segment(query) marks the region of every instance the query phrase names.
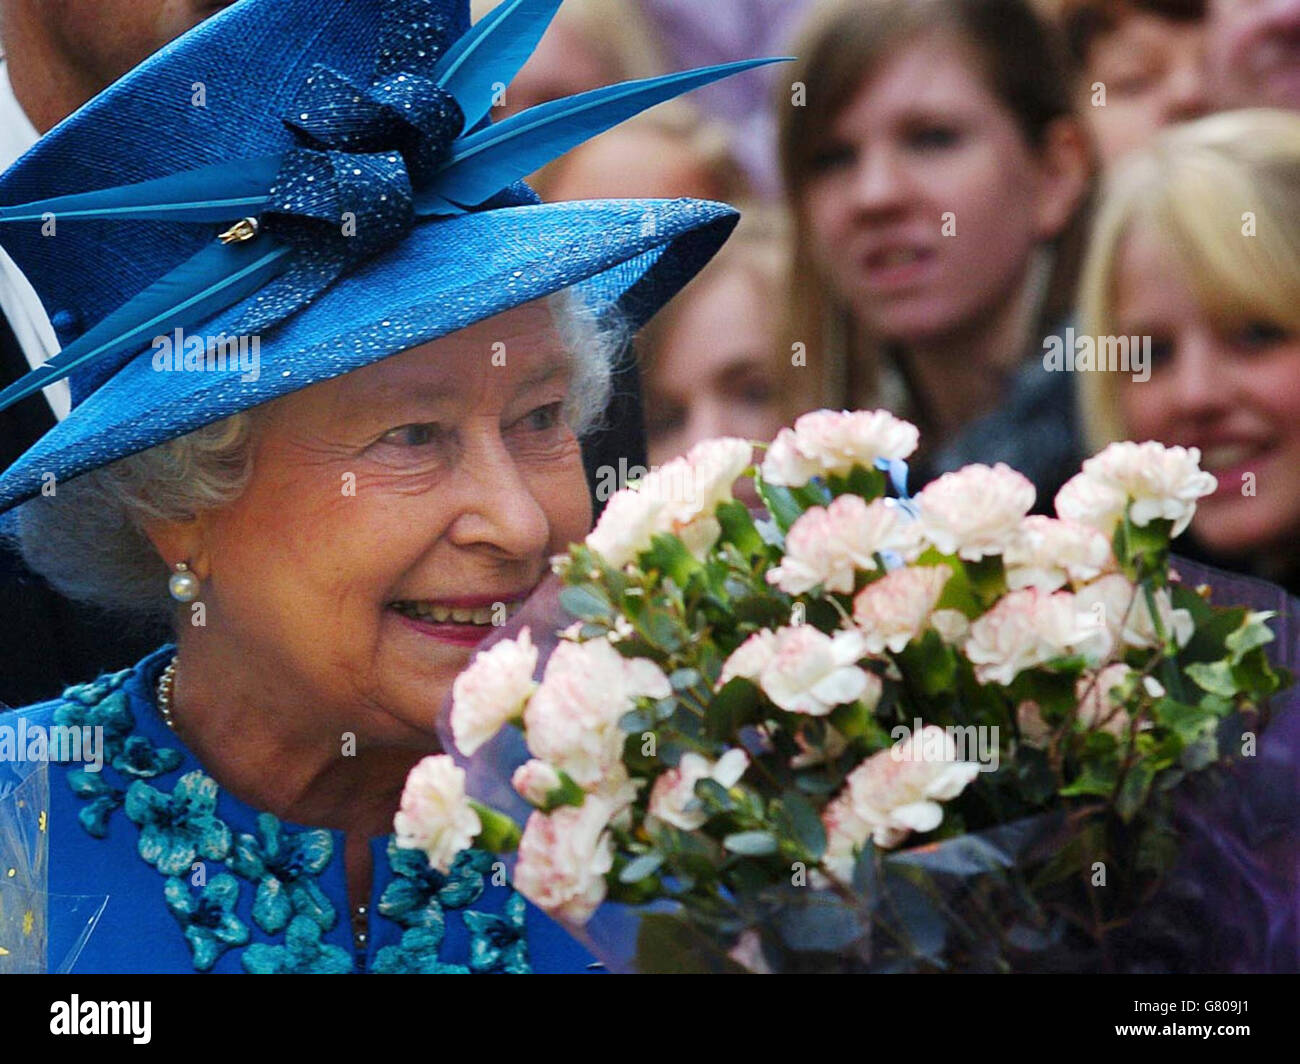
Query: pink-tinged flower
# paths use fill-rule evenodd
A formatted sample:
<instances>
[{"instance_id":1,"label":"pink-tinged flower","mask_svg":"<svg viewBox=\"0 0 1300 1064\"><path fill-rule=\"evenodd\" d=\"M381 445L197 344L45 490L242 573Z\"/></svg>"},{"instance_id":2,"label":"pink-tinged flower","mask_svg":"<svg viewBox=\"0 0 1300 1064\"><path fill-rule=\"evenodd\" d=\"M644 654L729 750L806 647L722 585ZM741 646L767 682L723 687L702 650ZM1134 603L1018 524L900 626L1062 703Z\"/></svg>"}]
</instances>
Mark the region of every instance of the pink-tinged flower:
<instances>
[{"instance_id":1,"label":"pink-tinged flower","mask_svg":"<svg viewBox=\"0 0 1300 1064\"><path fill-rule=\"evenodd\" d=\"M1008 593L991 609L972 623L964 652L974 666L977 680L982 684L1010 684L1020 672L1059 658L1080 654L1097 661L1109 651L1111 644L1106 632L1090 622L1090 616L1080 611L1073 594L1063 591L1048 593L1034 587Z\"/></svg>"},{"instance_id":2,"label":"pink-tinged flower","mask_svg":"<svg viewBox=\"0 0 1300 1064\"><path fill-rule=\"evenodd\" d=\"M1060 520L1038 515L1023 518L1015 535L1003 553L1008 588L1012 590L1034 586L1046 591L1055 591L1070 583L1081 584L1093 579L1116 564L1108 538L1091 526L1078 522Z\"/></svg>"},{"instance_id":3,"label":"pink-tinged flower","mask_svg":"<svg viewBox=\"0 0 1300 1064\"><path fill-rule=\"evenodd\" d=\"M537 807L544 806L550 794L563 786L560 777L553 767L542 761L534 758L529 760L515 770L511 782L516 792L531 804Z\"/></svg>"},{"instance_id":4,"label":"pink-tinged flower","mask_svg":"<svg viewBox=\"0 0 1300 1064\"><path fill-rule=\"evenodd\" d=\"M865 653L863 635L856 631L839 631L830 637L810 624L781 628L776 634L775 653L762 670L758 678L759 686L775 704L784 710L816 716L826 716L838 705L865 699L873 705L879 701L882 685L878 677L855 664Z\"/></svg>"},{"instance_id":5,"label":"pink-tinged flower","mask_svg":"<svg viewBox=\"0 0 1300 1064\"><path fill-rule=\"evenodd\" d=\"M993 467L976 464L945 474L922 490L915 498L923 537L943 554L956 554L966 560L977 560L987 555L1001 554L1034 504L1035 489L1029 480L1002 462Z\"/></svg>"},{"instance_id":6,"label":"pink-tinged flower","mask_svg":"<svg viewBox=\"0 0 1300 1064\"><path fill-rule=\"evenodd\" d=\"M519 846L513 886L549 914L575 925L585 924L607 895L605 877L613 866L614 846L608 827L627 804L601 795L589 794L580 807L562 806L548 814L536 811L528 818Z\"/></svg>"},{"instance_id":7,"label":"pink-tinged flower","mask_svg":"<svg viewBox=\"0 0 1300 1064\"><path fill-rule=\"evenodd\" d=\"M894 653L900 653L911 640L923 634L952 572L946 565L899 568L864 588L854 599L853 620L864 636L866 653L879 654L887 648Z\"/></svg>"},{"instance_id":8,"label":"pink-tinged flower","mask_svg":"<svg viewBox=\"0 0 1300 1064\"><path fill-rule=\"evenodd\" d=\"M427 855L431 866L444 873L449 872L456 855L470 846L482 828L480 819L468 802L465 793L465 774L448 755L436 755L423 758L409 773L404 787L399 810L394 817L394 830L398 847L423 850Z\"/></svg>"},{"instance_id":9,"label":"pink-tinged flower","mask_svg":"<svg viewBox=\"0 0 1300 1064\"><path fill-rule=\"evenodd\" d=\"M766 483L793 488L802 486L815 477L835 474L846 475L857 465L871 469L878 458L904 459L915 451L919 437L917 427L884 411L841 411L819 410L797 418L793 429L783 429L769 447L761 467L761 476Z\"/></svg>"},{"instance_id":10,"label":"pink-tinged flower","mask_svg":"<svg viewBox=\"0 0 1300 1064\"><path fill-rule=\"evenodd\" d=\"M1217 488L1216 478L1199 467L1200 451L1196 448L1171 447L1152 441L1139 444L1127 441L1112 444L1084 463L1081 475L1110 489L1129 500L1128 511L1131 522L1142 527L1154 520L1165 519L1173 522L1171 536L1178 536L1191 521L1199 498L1212 494ZM1101 529L1113 534L1114 525Z\"/></svg>"},{"instance_id":11,"label":"pink-tinged flower","mask_svg":"<svg viewBox=\"0 0 1300 1064\"><path fill-rule=\"evenodd\" d=\"M724 663L716 686L719 690L734 677L741 677L756 683L763 670L776 653L777 647L777 637L775 632L767 629L760 629L750 636L734 650Z\"/></svg>"},{"instance_id":12,"label":"pink-tinged flower","mask_svg":"<svg viewBox=\"0 0 1300 1064\"><path fill-rule=\"evenodd\" d=\"M607 640L594 640L579 644L562 642L551 655L541 682L523 714L530 753L570 776L584 790L592 790L620 764L624 735L617 722L634 709L638 697L665 698L672 694L668 679L651 660L623 657Z\"/></svg>"},{"instance_id":13,"label":"pink-tinged flower","mask_svg":"<svg viewBox=\"0 0 1300 1064\"><path fill-rule=\"evenodd\" d=\"M695 795L695 784L702 780L711 778L725 788L731 788L741 779L749 764L748 756L743 749L731 749L715 762L697 753L689 752L683 755L678 766L662 773L655 782L649 798L648 815L682 830L691 831L699 828L708 820Z\"/></svg>"},{"instance_id":14,"label":"pink-tinged flower","mask_svg":"<svg viewBox=\"0 0 1300 1064\"><path fill-rule=\"evenodd\" d=\"M1120 573L1106 575L1079 589L1076 595L1076 607L1093 627L1104 629L1113 644L1141 648L1155 648L1161 646L1144 592ZM1163 632L1166 637L1172 637L1178 647L1184 647L1193 635L1194 621L1188 610L1173 608L1167 589L1156 589L1153 596Z\"/></svg>"},{"instance_id":15,"label":"pink-tinged flower","mask_svg":"<svg viewBox=\"0 0 1300 1064\"><path fill-rule=\"evenodd\" d=\"M531 641L529 628L524 627L516 640L504 640L477 654L471 663L455 680L453 686L453 704L450 721L456 747L467 756L471 756L507 723L521 716L526 702L536 688L532 676L537 663L537 650Z\"/></svg>"},{"instance_id":16,"label":"pink-tinged flower","mask_svg":"<svg viewBox=\"0 0 1300 1064\"><path fill-rule=\"evenodd\" d=\"M882 849L897 846L913 832L930 832L942 824L943 812L940 803L957 797L980 772L979 764L958 760L955 738L943 729L932 725L906 737L890 749L877 752L849 773L844 790L822 812L828 839L828 868L837 878L846 879L845 868L851 871L852 859L869 837Z\"/></svg>"},{"instance_id":17,"label":"pink-tinged flower","mask_svg":"<svg viewBox=\"0 0 1300 1064\"><path fill-rule=\"evenodd\" d=\"M760 932L750 927L741 933L736 943L728 953L728 957L752 974L773 974L763 953Z\"/></svg>"},{"instance_id":18,"label":"pink-tinged flower","mask_svg":"<svg viewBox=\"0 0 1300 1064\"><path fill-rule=\"evenodd\" d=\"M595 529L586 537L586 545L603 556L612 567L621 568L634 562L639 554L649 548L654 534L665 533L679 536L691 552L701 557L717 540L721 528L713 514L719 504L732 498L731 487L752 460L752 444L732 437L700 442L687 453L650 472L636 484L623 489L610 498Z\"/></svg>"},{"instance_id":19,"label":"pink-tinged flower","mask_svg":"<svg viewBox=\"0 0 1300 1064\"><path fill-rule=\"evenodd\" d=\"M798 518L788 531L782 564L768 572L766 580L792 595L802 594L819 585L829 592L850 593L854 590L856 572L877 570L876 555L885 551L913 555L919 548L919 530L910 516L892 500L878 499L869 504L855 494L837 497L828 507L813 507Z\"/></svg>"},{"instance_id":20,"label":"pink-tinged flower","mask_svg":"<svg viewBox=\"0 0 1300 1064\"><path fill-rule=\"evenodd\" d=\"M1128 734L1131 718L1127 711L1111 694L1122 689L1132 670L1125 663L1113 663L1094 673L1084 673L1076 682L1075 695L1079 701L1076 722L1087 730L1103 730L1121 739Z\"/></svg>"},{"instance_id":21,"label":"pink-tinged flower","mask_svg":"<svg viewBox=\"0 0 1300 1064\"><path fill-rule=\"evenodd\" d=\"M1044 750L1050 743L1054 730L1042 717L1041 708L1037 702L1029 700L1020 702L1017 708L1017 725L1021 741L1024 745Z\"/></svg>"}]
</instances>

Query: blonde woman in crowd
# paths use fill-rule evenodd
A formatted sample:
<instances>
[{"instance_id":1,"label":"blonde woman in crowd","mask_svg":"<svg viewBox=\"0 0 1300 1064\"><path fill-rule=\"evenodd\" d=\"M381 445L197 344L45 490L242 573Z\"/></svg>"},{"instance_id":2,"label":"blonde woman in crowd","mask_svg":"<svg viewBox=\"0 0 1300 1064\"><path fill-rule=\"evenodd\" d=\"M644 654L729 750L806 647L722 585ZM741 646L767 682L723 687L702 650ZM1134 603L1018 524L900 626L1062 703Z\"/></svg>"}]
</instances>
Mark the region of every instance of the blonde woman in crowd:
<instances>
[{"instance_id":1,"label":"blonde woman in crowd","mask_svg":"<svg viewBox=\"0 0 1300 1064\"><path fill-rule=\"evenodd\" d=\"M1300 585L1295 549L1300 522L1300 114L1264 109L1222 113L1173 130L1115 174L1102 202L1085 268L1081 298L1082 321L1088 333L1150 340L1151 378L1141 383L1122 373L1096 372L1079 375L1088 437L1094 447L1121 438L1200 448L1203 466L1218 478L1218 492L1199 502L1190 533L1208 560L1275 579L1295 594Z\"/></svg>"}]
</instances>

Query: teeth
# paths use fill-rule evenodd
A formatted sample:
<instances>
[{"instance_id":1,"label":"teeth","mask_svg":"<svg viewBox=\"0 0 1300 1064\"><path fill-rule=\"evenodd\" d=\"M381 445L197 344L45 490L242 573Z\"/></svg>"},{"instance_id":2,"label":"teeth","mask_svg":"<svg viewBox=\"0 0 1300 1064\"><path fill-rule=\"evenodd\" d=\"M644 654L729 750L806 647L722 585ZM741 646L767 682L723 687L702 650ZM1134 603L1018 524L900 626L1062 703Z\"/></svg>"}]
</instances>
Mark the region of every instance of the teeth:
<instances>
[{"instance_id":1,"label":"teeth","mask_svg":"<svg viewBox=\"0 0 1300 1064\"><path fill-rule=\"evenodd\" d=\"M880 258L881 266L890 267L910 264L919 258L919 252L913 249L897 249L885 253Z\"/></svg>"},{"instance_id":2,"label":"teeth","mask_svg":"<svg viewBox=\"0 0 1300 1064\"><path fill-rule=\"evenodd\" d=\"M1205 449L1202 457L1203 467L1209 470L1231 468L1242 464L1247 461L1258 452L1257 448L1241 444L1217 446Z\"/></svg>"},{"instance_id":3,"label":"teeth","mask_svg":"<svg viewBox=\"0 0 1300 1064\"><path fill-rule=\"evenodd\" d=\"M400 601L392 604L393 608L407 616L417 619L439 623L456 623L489 626L501 615L496 605L472 609L443 607L426 601ZM523 601L504 603L506 618L512 616L522 608Z\"/></svg>"}]
</instances>

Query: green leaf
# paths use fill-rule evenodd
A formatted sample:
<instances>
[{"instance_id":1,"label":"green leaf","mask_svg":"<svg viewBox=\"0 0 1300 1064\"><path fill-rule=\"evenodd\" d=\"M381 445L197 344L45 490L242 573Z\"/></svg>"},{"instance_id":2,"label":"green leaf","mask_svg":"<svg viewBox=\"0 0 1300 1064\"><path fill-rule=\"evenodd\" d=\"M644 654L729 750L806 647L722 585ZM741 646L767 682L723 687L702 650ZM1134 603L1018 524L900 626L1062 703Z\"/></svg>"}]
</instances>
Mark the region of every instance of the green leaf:
<instances>
[{"instance_id":1,"label":"green leaf","mask_svg":"<svg viewBox=\"0 0 1300 1064\"><path fill-rule=\"evenodd\" d=\"M600 589L589 583L564 588L560 593L559 602L572 616L588 621L609 621L613 607Z\"/></svg>"},{"instance_id":2,"label":"green leaf","mask_svg":"<svg viewBox=\"0 0 1300 1064\"><path fill-rule=\"evenodd\" d=\"M731 543L746 557L765 553L766 547L747 508L741 502L729 500L717 506L716 515L722 530L722 540Z\"/></svg>"},{"instance_id":3,"label":"green leaf","mask_svg":"<svg viewBox=\"0 0 1300 1064\"><path fill-rule=\"evenodd\" d=\"M669 681L673 689L677 691L686 690L700 683L701 676L695 668L680 668L672 672L669 676Z\"/></svg>"},{"instance_id":4,"label":"green leaf","mask_svg":"<svg viewBox=\"0 0 1300 1064\"><path fill-rule=\"evenodd\" d=\"M652 852L637 857L624 866L618 877L620 882L627 884L632 884L647 878L657 871L662 866L664 859L663 854Z\"/></svg>"},{"instance_id":5,"label":"green leaf","mask_svg":"<svg viewBox=\"0 0 1300 1064\"><path fill-rule=\"evenodd\" d=\"M825 830L817 813L807 798L795 791L787 791L781 799L777 819L777 826L788 829L789 833L813 862L820 861L825 852L827 841Z\"/></svg>"},{"instance_id":6,"label":"green leaf","mask_svg":"<svg viewBox=\"0 0 1300 1064\"><path fill-rule=\"evenodd\" d=\"M1007 590L1004 565L1000 555L984 556L976 562L963 560L961 564L973 592L979 600L985 603L992 603Z\"/></svg>"},{"instance_id":7,"label":"green leaf","mask_svg":"<svg viewBox=\"0 0 1300 1064\"><path fill-rule=\"evenodd\" d=\"M764 483L759 476L755 481L758 494L766 506L771 516L784 534L803 513L803 509L789 488Z\"/></svg>"},{"instance_id":8,"label":"green leaf","mask_svg":"<svg viewBox=\"0 0 1300 1064\"><path fill-rule=\"evenodd\" d=\"M673 579L679 587L685 587L693 573L701 569L701 564L687 549L684 544L678 537L664 533L656 533L652 538L650 548L643 552L640 557L642 567L648 571L656 569Z\"/></svg>"},{"instance_id":9,"label":"green leaf","mask_svg":"<svg viewBox=\"0 0 1300 1064\"><path fill-rule=\"evenodd\" d=\"M837 773L832 773L822 769L798 772L795 776L795 786L803 793L818 796L833 794L840 788L842 777Z\"/></svg>"},{"instance_id":10,"label":"green leaf","mask_svg":"<svg viewBox=\"0 0 1300 1064\"><path fill-rule=\"evenodd\" d=\"M1059 793L1062 797L1092 796L1109 797L1115 788L1116 776L1116 768L1113 764L1102 767L1088 763L1076 779L1062 788Z\"/></svg>"},{"instance_id":11,"label":"green leaf","mask_svg":"<svg viewBox=\"0 0 1300 1064\"><path fill-rule=\"evenodd\" d=\"M859 916L836 895L822 891L803 891L782 905L775 918L777 930L785 944L795 950L834 953L844 950L863 936L867 929Z\"/></svg>"},{"instance_id":12,"label":"green leaf","mask_svg":"<svg viewBox=\"0 0 1300 1064\"><path fill-rule=\"evenodd\" d=\"M918 682L921 689L928 697L952 690L955 683L958 665L955 651L944 644L939 634L932 629L928 629L919 638L908 644L898 658L899 665L905 675Z\"/></svg>"},{"instance_id":13,"label":"green leaf","mask_svg":"<svg viewBox=\"0 0 1300 1064\"><path fill-rule=\"evenodd\" d=\"M711 778L704 778L695 783L694 792L704 808L711 815L718 812L729 812L735 809L735 804L726 788L717 781Z\"/></svg>"},{"instance_id":14,"label":"green leaf","mask_svg":"<svg viewBox=\"0 0 1300 1064\"><path fill-rule=\"evenodd\" d=\"M1238 686L1231 667L1225 660L1208 663L1195 662L1186 666L1186 673L1198 686L1209 693L1230 698L1237 694Z\"/></svg>"},{"instance_id":15,"label":"green leaf","mask_svg":"<svg viewBox=\"0 0 1300 1064\"><path fill-rule=\"evenodd\" d=\"M476 801L470 799L468 803L479 817L481 829L475 840L475 845L492 853L512 853L518 846L522 832L511 818Z\"/></svg>"},{"instance_id":16,"label":"green leaf","mask_svg":"<svg viewBox=\"0 0 1300 1064\"><path fill-rule=\"evenodd\" d=\"M855 494L869 502L884 495L886 487L886 478L884 472L858 464L854 466L846 477L835 474L828 477L827 481L830 492L833 496L848 494Z\"/></svg>"},{"instance_id":17,"label":"green leaf","mask_svg":"<svg viewBox=\"0 0 1300 1064\"><path fill-rule=\"evenodd\" d=\"M1155 774L1148 762L1144 759L1133 762L1125 776L1115 800L1117 814L1126 822L1132 820L1146 803Z\"/></svg>"},{"instance_id":18,"label":"green leaf","mask_svg":"<svg viewBox=\"0 0 1300 1064\"><path fill-rule=\"evenodd\" d=\"M1190 738L1181 755L1179 765L1188 772L1200 771L1217 761L1219 756L1219 747L1217 737L1217 730L1211 727L1205 729L1199 734Z\"/></svg>"},{"instance_id":19,"label":"green leaf","mask_svg":"<svg viewBox=\"0 0 1300 1064\"><path fill-rule=\"evenodd\" d=\"M759 706L759 690L752 682L741 677L733 677L721 690L716 693L706 708L705 727L706 735L713 740L722 740L732 736L755 717Z\"/></svg>"},{"instance_id":20,"label":"green leaf","mask_svg":"<svg viewBox=\"0 0 1300 1064\"><path fill-rule=\"evenodd\" d=\"M672 653L680 649L684 641L683 631L679 620L667 611L659 609L648 609L641 618L639 627L651 644L668 653Z\"/></svg>"},{"instance_id":21,"label":"green leaf","mask_svg":"<svg viewBox=\"0 0 1300 1064\"><path fill-rule=\"evenodd\" d=\"M561 786L547 793L545 802L544 811L549 812L562 806L581 806L585 799L585 791L566 773L562 771L559 774Z\"/></svg>"},{"instance_id":22,"label":"green leaf","mask_svg":"<svg viewBox=\"0 0 1300 1064\"><path fill-rule=\"evenodd\" d=\"M1158 700L1153 707L1153 716L1158 723L1171 729L1185 741L1191 741L1204 730L1208 722L1213 723L1217 718L1202 705L1189 705L1166 697Z\"/></svg>"},{"instance_id":23,"label":"green leaf","mask_svg":"<svg viewBox=\"0 0 1300 1064\"><path fill-rule=\"evenodd\" d=\"M728 851L746 856L768 856L778 852L778 841L770 832L762 831L747 831L728 835L723 840L724 847Z\"/></svg>"}]
</instances>

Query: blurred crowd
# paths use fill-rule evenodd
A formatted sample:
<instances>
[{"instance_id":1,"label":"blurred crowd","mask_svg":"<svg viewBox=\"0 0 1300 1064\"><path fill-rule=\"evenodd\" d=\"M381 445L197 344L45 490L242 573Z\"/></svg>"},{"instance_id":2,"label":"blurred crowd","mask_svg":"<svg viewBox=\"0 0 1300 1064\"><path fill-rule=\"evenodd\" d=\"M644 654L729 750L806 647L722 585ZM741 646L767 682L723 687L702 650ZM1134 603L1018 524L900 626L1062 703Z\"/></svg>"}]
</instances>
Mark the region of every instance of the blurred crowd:
<instances>
[{"instance_id":1,"label":"blurred crowd","mask_svg":"<svg viewBox=\"0 0 1300 1064\"><path fill-rule=\"evenodd\" d=\"M1220 489L1202 504L1183 553L1300 588L1300 565L1291 546L1300 534L1300 0L713 0L570 0L538 55L511 88L513 108L622 77L757 55L796 57L649 114L575 151L535 181L545 197L704 195L742 204L743 218L731 244L639 339L651 460L659 464L709 436L737 435L764 440L809 409L887 407L923 430L912 485L971 462L1006 462L1034 480L1042 512L1085 457L1118 438L1197 447Z\"/></svg>"},{"instance_id":2,"label":"blurred crowd","mask_svg":"<svg viewBox=\"0 0 1300 1064\"><path fill-rule=\"evenodd\" d=\"M1184 552L1300 590L1293 542L1300 537L1300 0L567 0L536 53L505 93L498 116L615 81L752 56L795 56L656 109L570 153L532 179L544 199L697 196L740 204L744 218L724 251L637 340L651 463L661 463L709 436L736 435L764 441L809 409L887 407L921 427L911 486L969 462L1007 463L1033 479L1043 513L1082 459L1115 438L1195 446L1221 486L1201 504ZM227 4L216 0L98 0L94 3L0 0L6 60L0 67L0 170L9 165L36 137L159 46ZM54 331L7 258L0 252L0 305L32 366L57 350ZM0 417L0 467L13 459L43 424L66 411L66 397L54 390ZM1101 371L1074 357L1082 337L1129 358ZM34 632L38 617L5 621ZM476 18L496 4L474 0ZM0 366L7 381L24 367Z\"/></svg>"}]
</instances>

